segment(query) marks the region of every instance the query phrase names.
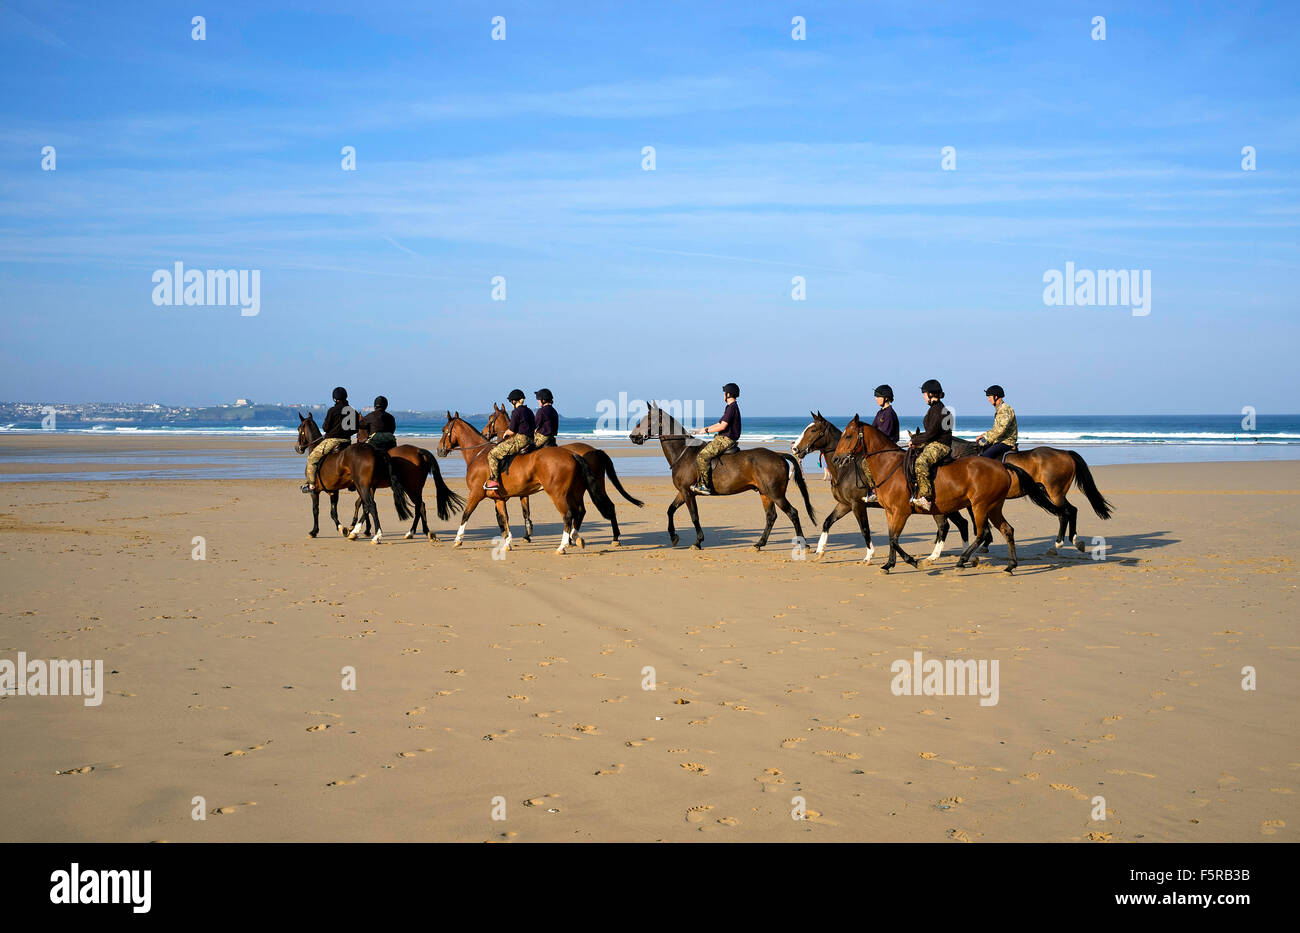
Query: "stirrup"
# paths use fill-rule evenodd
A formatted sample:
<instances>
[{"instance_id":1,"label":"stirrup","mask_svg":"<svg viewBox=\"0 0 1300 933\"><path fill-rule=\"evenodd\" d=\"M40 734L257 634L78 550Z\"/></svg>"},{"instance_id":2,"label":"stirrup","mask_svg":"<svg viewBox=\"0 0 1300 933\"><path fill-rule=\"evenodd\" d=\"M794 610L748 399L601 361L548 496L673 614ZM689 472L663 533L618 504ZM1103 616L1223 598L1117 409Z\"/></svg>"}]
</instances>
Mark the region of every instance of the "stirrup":
<instances>
[{"instance_id":1,"label":"stirrup","mask_svg":"<svg viewBox=\"0 0 1300 933\"><path fill-rule=\"evenodd\" d=\"M694 484L691 488L697 495L713 495L713 491L711 485L707 485L701 481Z\"/></svg>"},{"instance_id":2,"label":"stirrup","mask_svg":"<svg viewBox=\"0 0 1300 933\"><path fill-rule=\"evenodd\" d=\"M299 490L305 494L310 494L313 490L313 485L309 483L302 483Z\"/></svg>"},{"instance_id":3,"label":"stirrup","mask_svg":"<svg viewBox=\"0 0 1300 933\"><path fill-rule=\"evenodd\" d=\"M488 491L496 490L500 488L500 484L498 480L490 480L485 481L483 488Z\"/></svg>"}]
</instances>

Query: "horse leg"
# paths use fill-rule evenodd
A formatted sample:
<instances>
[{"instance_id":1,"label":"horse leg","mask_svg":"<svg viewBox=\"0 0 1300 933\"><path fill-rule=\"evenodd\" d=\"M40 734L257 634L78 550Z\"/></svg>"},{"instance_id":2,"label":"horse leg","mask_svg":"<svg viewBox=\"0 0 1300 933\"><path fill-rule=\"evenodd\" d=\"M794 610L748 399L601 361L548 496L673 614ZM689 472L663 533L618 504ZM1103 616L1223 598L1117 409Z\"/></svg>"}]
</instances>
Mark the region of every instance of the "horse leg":
<instances>
[{"instance_id":1,"label":"horse leg","mask_svg":"<svg viewBox=\"0 0 1300 933\"><path fill-rule=\"evenodd\" d=\"M941 554L949 531L949 515L936 513L934 517L936 525L936 534L932 552L923 560L930 565L937 560ZM959 517L960 513L951 513Z\"/></svg>"},{"instance_id":2,"label":"horse leg","mask_svg":"<svg viewBox=\"0 0 1300 933\"><path fill-rule=\"evenodd\" d=\"M346 527L345 534L353 528L357 527L359 521L359 517L363 503L362 497L358 495L354 504L354 513L351 521L351 525ZM365 516L366 528L366 533L369 534L369 515L367 511Z\"/></svg>"},{"instance_id":3,"label":"horse leg","mask_svg":"<svg viewBox=\"0 0 1300 933\"><path fill-rule=\"evenodd\" d=\"M580 496L573 510L573 516L572 541L580 547L585 549L585 540L581 537L579 533L581 525L585 517L586 508Z\"/></svg>"},{"instance_id":4,"label":"horse leg","mask_svg":"<svg viewBox=\"0 0 1300 933\"><path fill-rule=\"evenodd\" d=\"M816 558L823 556L831 527L841 518L851 510L850 506L841 501L837 501L835 508L825 518L817 547L815 553ZM863 522L859 519L860 528Z\"/></svg>"},{"instance_id":5,"label":"horse leg","mask_svg":"<svg viewBox=\"0 0 1300 933\"><path fill-rule=\"evenodd\" d=\"M468 501L462 514L462 520L455 535L454 547L461 546L467 523L479 503L484 500L485 496L480 483L471 485Z\"/></svg>"},{"instance_id":6,"label":"horse leg","mask_svg":"<svg viewBox=\"0 0 1300 933\"><path fill-rule=\"evenodd\" d=\"M349 529L344 529L339 522L337 509L339 492L335 491L330 491L331 517L335 526L337 531L346 536Z\"/></svg>"},{"instance_id":7,"label":"horse leg","mask_svg":"<svg viewBox=\"0 0 1300 933\"><path fill-rule=\"evenodd\" d=\"M561 498L557 493L547 490L557 511L561 514L563 522L563 531L561 541L555 553L564 554L575 536L573 520L576 508L567 498ZM580 489L578 494L580 497L582 493Z\"/></svg>"},{"instance_id":8,"label":"horse leg","mask_svg":"<svg viewBox=\"0 0 1300 933\"><path fill-rule=\"evenodd\" d=\"M759 539L753 546L756 551L761 550L766 544L775 521L776 515L776 510L771 499L766 494L760 494L761 503L764 510L766 522L765 527Z\"/></svg>"},{"instance_id":9,"label":"horse leg","mask_svg":"<svg viewBox=\"0 0 1300 933\"><path fill-rule=\"evenodd\" d=\"M866 551L863 558L863 563L869 563L874 553L874 549L871 542L869 527L869 522L866 504L859 499L852 504L854 514L857 519L866 544Z\"/></svg>"},{"instance_id":10,"label":"horse leg","mask_svg":"<svg viewBox=\"0 0 1300 933\"><path fill-rule=\"evenodd\" d=\"M505 500L494 500L495 511L498 525L499 532L504 550L509 550L511 545L512 537L509 526Z\"/></svg>"},{"instance_id":11,"label":"horse leg","mask_svg":"<svg viewBox=\"0 0 1300 933\"><path fill-rule=\"evenodd\" d=\"M917 566L917 561L904 550L900 543L900 536L907 519L910 514L911 508L909 504L904 503L904 507L887 512L889 520L889 529L890 551L887 563L880 568L883 573L889 573L896 564L896 558L901 555L906 562L913 566Z\"/></svg>"},{"instance_id":12,"label":"horse leg","mask_svg":"<svg viewBox=\"0 0 1300 933\"><path fill-rule=\"evenodd\" d=\"M679 539L675 531L674 520L674 512L686 501L683 493L679 491L677 496L673 502L669 504L667 511L668 533L670 537L671 544L674 546L678 543Z\"/></svg>"},{"instance_id":13,"label":"horse leg","mask_svg":"<svg viewBox=\"0 0 1300 933\"><path fill-rule=\"evenodd\" d=\"M698 513L698 505L696 500L696 496L688 491L685 494L687 507L696 531L696 540L691 547L698 550L702 548L702 543L704 536Z\"/></svg>"},{"instance_id":14,"label":"horse leg","mask_svg":"<svg viewBox=\"0 0 1300 933\"><path fill-rule=\"evenodd\" d=\"M983 503L972 503L971 511L975 534L971 543L963 552L956 565L959 569L967 566L969 561L970 566L978 566L978 557L973 557L975 551L984 541L987 528L987 514Z\"/></svg>"},{"instance_id":15,"label":"horse leg","mask_svg":"<svg viewBox=\"0 0 1300 933\"><path fill-rule=\"evenodd\" d=\"M803 542L802 529L797 510L791 505L783 494L774 500L776 504L781 510L791 521L794 526L797 541ZM806 548L806 541L804 545Z\"/></svg>"},{"instance_id":16,"label":"horse leg","mask_svg":"<svg viewBox=\"0 0 1300 933\"><path fill-rule=\"evenodd\" d=\"M963 545L968 544L969 530L969 524L959 511L943 517L950 520L956 525ZM945 535L945 544L946 542L946 533Z\"/></svg>"},{"instance_id":17,"label":"horse leg","mask_svg":"<svg viewBox=\"0 0 1300 933\"><path fill-rule=\"evenodd\" d=\"M521 496L520 501L524 524L524 538L526 542L531 542L533 527L530 510L529 498L526 496Z\"/></svg>"},{"instance_id":18,"label":"horse leg","mask_svg":"<svg viewBox=\"0 0 1300 933\"><path fill-rule=\"evenodd\" d=\"M1009 557L1008 565L1003 569L1008 573L1012 573L1018 564L1016 552L1013 528L1003 515L1001 504L990 510L989 517L990 522L996 526L1007 542Z\"/></svg>"},{"instance_id":19,"label":"horse leg","mask_svg":"<svg viewBox=\"0 0 1300 933\"><path fill-rule=\"evenodd\" d=\"M1085 545L1082 539L1077 535L1077 520L1078 510L1062 495L1062 503L1069 512L1069 531L1070 539L1081 553L1085 550Z\"/></svg>"},{"instance_id":20,"label":"horse leg","mask_svg":"<svg viewBox=\"0 0 1300 933\"><path fill-rule=\"evenodd\" d=\"M311 538L315 538L318 534L319 496L319 492L313 488L311 495L313 520L313 526L307 535Z\"/></svg>"}]
</instances>

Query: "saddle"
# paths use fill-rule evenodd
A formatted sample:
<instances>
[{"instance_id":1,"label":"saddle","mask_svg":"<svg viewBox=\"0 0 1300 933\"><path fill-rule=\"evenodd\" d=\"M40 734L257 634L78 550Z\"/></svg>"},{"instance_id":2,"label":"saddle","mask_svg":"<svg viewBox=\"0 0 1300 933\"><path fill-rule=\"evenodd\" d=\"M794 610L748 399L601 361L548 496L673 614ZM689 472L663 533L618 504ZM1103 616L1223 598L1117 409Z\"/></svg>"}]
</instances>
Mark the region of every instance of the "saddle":
<instances>
[{"instance_id":1,"label":"saddle","mask_svg":"<svg viewBox=\"0 0 1300 933\"><path fill-rule=\"evenodd\" d=\"M905 456L904 469L910 497L914 498L918 492L915 466L915 462L920 453L925 448L909 446ZM932 479L940 467L953 463L955 459L951 453L935 463L933 468Z\"/></svg>"},{"instance_id":2,"label":"saddle","mask_svg":"<svg viewBox=\"0 0 1300 933\"><path fill-rule=\"evenodd\" d=\"M738 443L728 448L721 453L713 457L710 461L710 472L716 467L719 460L724 457L740 452L741 449Z\"/></svg>"}]
</instances>

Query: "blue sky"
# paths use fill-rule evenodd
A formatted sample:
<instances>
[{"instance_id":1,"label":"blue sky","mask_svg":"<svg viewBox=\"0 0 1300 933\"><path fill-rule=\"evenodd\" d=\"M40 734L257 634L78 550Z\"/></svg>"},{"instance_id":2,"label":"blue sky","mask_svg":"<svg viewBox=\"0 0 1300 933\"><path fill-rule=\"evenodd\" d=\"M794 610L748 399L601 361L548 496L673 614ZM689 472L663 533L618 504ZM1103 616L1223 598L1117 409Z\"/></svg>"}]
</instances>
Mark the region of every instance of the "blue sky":
<instances>
[{"instance_id":1,"label":"blue sky","mask_svg":"<svg viewBox=\"0 0 1300 933\"><path fill-rule=\"evenodd\" d=\"M600 398L715 398L734 379L750 414L867 410L881 380L910 398L923 378L941 378L954 405L976 410L990 381L1004 384L1020 413L1296 412L1300 277L1300 74L1296 4L452 3L79 3L0 0L0 301L4 322L0 399L36 401L325 401L338 382L360 399L384 392L396 408L483 408L512 388L552 387L567 413L594 415ZM261 269L261 310L155 307L151 275L180 261L188 268ZM1135 318L1126 307L1046 307L1042 274L1070 261L1079 269L1150 269L1151 314ZM41 171L41 147L56 147L57 171ZM357 171L342 171L340 149L356 147ZM806 17L807 40L791 40L792 16ZM206 15L206 40L190 39L194 14ZM490 300L495 275L506 276L507 301ZM942 147L956 147L956 171L941 171ZM1241 148L1256 147L1257 170L1242 171ZM656 147L656 171L642 171L642 146ZM807 300L790 299L794 275L806 277ZM490 40L495 15L506 17L506 41ZM1106 40L1091 39L1093 16L1106 16Z\"/></svg>"}]
</instances>

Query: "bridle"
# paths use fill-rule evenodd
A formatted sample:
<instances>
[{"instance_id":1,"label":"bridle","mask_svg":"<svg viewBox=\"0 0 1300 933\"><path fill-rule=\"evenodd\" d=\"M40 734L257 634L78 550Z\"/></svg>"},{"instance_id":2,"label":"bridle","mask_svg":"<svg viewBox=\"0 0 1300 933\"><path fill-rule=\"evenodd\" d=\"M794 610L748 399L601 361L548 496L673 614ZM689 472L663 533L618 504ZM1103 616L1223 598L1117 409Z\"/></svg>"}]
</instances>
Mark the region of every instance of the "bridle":
<instances>
[{"instance_id":1,"label":"bridle","mask_svg":"<svg viewBox=\"0 0 1300 933\"><path fill-rule=\"evenodd\" d=\"M885 448L872 452L867 451L865 441L865 434L860 425L857 439L853 448L841 457L854 458L855 469L860 468L862 462L876 455L894 452L905 454L884 477L872 483L864 483L863 485L869 488L873 486L878 489L902 467L906 459L906 452L900 448ZM856 449L860 444L861 450Z\"/></svg>"}]
</instances>

